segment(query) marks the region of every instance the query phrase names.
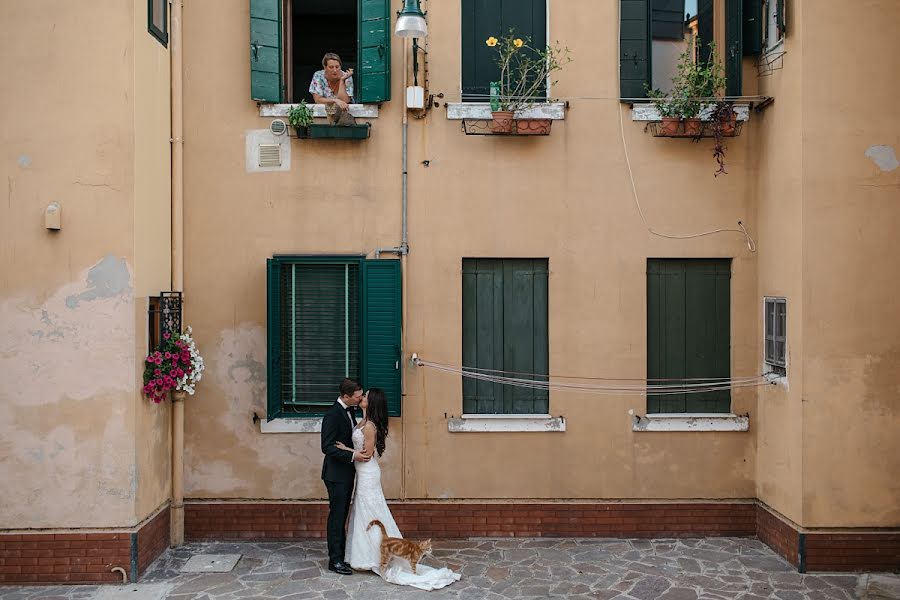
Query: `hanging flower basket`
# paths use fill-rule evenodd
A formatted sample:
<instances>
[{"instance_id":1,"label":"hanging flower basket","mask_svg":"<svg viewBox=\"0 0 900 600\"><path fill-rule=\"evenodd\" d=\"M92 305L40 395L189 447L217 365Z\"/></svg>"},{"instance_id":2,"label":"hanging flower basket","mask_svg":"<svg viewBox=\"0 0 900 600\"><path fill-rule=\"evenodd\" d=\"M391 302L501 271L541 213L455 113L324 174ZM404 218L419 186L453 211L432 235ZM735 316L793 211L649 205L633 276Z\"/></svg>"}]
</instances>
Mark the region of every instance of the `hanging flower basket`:
<instances>
[{"instance_id":1,"label":"hanging flower basket","mask_svg":"<svg viewBox=\"0 0 900 600\"><path fill-rule=\"evenodd\" d=\"M146 357L143 379L144 385L142 391L152 402L159 403L166 399L170 392L194 394L196 384L201 380L204 362L191 335L192 330L189 326L185 332L177 335L165 333L161 346Z\"/></svg>"}]
</instances>

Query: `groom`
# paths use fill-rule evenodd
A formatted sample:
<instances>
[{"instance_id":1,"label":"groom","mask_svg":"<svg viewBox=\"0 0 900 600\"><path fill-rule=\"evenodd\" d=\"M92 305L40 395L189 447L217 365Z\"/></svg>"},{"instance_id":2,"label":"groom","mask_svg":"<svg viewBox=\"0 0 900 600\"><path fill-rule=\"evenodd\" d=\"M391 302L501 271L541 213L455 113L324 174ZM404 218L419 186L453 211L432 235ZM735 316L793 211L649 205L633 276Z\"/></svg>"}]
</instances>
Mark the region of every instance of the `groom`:
<instances>
[{"instance_id":1,"label":"groom","mask_svg":"<svg viewBox=\"0 0 900 600\"><path fill-rule=\"evenodd\" d=\"M330 408L323 419L321 431L321 447L325 456L323 464L322 477L328 493L329 503L329 513L327 523L327 539L329 559L328 569L339 574L350 575L354 572L344 561L346 540L345 525L350 507L355 477L355 469L354 462L367 462L371 457L359 452L339 449L334 445L338 442L353 448L352 431L356 424L355 408L363 398L362 387L355 381L349 378L343 380L340 386L340 396Z\"/></svg>"}]
</instances>

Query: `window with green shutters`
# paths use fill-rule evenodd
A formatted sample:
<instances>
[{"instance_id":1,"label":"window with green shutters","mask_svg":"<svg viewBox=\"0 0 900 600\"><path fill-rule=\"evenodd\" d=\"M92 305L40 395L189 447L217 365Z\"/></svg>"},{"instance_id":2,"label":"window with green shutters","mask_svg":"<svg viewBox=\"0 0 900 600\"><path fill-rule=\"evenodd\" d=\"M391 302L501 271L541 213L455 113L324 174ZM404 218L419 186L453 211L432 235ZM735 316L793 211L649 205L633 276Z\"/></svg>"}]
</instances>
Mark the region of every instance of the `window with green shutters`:
<instances>
[{"instance_id":1,"label":"window with green shutters","mask_svg":"<svg viewBox=\"0 0 900 600\"><path fill-rule=\"evenodd\" d=\"M513 29L521 38L530 37L532 47L543 48L547 46L547 0L462 0L462 97L463 101L488 102L490 92L490 83L499 79L499 68L497 64L497 49L488 47L485 42L490 36L501 37Z\"/></svg>"},{"instance_id":2,"label":"window with green shutters","mask_svg":"<svg viewBox=\"0 0 900 600\"><path fill-rule=\"evenodd\" d=\"M379 387L386 391L391 416L399 416L401 401L400 376L400 270L398 260L369 260L359 257L323 257L277 256L267 261L268 308L267 337L268 418L319 416L337 399L339 382L345 377L356 379L366 388Z\"/></svg>"},{"instance_id":3,"label":"window with green shutters","mask_svg":"<svg viewBox=\"0 0 900 600\"><path fill-rule=\"evenodd\" d=\"M731 259L649 259L647 265L647 376L651 384L674 380L723 378L730 378L730 291ZM718 390L699 393L662 394L648 394L647 413L730 413L730 390Z\"/></svg>"},{"instance_id":4,"label":"window with green shutters","mask_svg":"<svg viewBox=\"0 0 900 600\"><path fill-rule=\"evenodd\" d=\"M548 259L503 259L463 258L463 358L463 367L485 373L498 374L502 371L508 376L541 382L547 382L549 370L548 345ZM463 414L549 414L549 396L547 390L511 386L463 377Z\"/></svg>"},{"instance_id":5,"label":"window with green shutters","mask_svg":"<svg viewBox=\"0 0 900 600\"><path fill-rule=\"evenodd\" d=\"M251 98L256 101L273 103L313 101L308 89L313 73L322 68L321 60L326 52L335 52L341 57L344 70L353 69L354 103L375 103L390 100L391 17L389 0L250 0L250 46Z\"/></svg>"},{"instance_id":6,"label":"window with green shutters","mask_svg":"<svg viewBox=\"0 0 900 600\"><path fill-rule=\"evenodd\" d=\"M725 91L727 96L740 96L742 92L742 60L745 55L758 54L761 19L760 0L724 0L725 18L723 23L714 23L714 0L696 0L688 4L683 0L619 0L620 98L627 100L647 98L647 88L669 91L678 55L685 49L694 30L702 43L698 53L700 61L708 61L710 57L708 43L714 39L717 28L723 28L725 45L718 50L726 70L727 87ZM689 8L693 8L694 14L690 14Z\"/></svg>"}]
</instances>

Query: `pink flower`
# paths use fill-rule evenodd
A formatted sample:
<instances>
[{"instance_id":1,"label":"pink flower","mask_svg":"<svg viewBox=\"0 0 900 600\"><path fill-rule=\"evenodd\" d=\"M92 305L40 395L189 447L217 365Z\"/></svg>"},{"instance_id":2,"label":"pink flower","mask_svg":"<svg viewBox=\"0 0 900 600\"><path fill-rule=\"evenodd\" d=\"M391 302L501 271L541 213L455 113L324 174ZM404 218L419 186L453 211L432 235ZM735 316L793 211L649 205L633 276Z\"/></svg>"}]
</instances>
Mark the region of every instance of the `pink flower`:
<instances>
[{"instance_id":1,"label":"pink flower","mask_svg":"<svg viewBox=\"0 0 900 600\"><path fill-rule=\"evenodd\" d=\"M172 355L169 351L165 352L165 359L169 359L173 356Z\"/></svg>"},{"instance_id":2,"label":"pink flower","mask_svg":"<svg viewBox=\"0 0 900 600\"><path fill-rule=\"evenodd\" d=\"M154 375L158 376L162 375L162 371L159 369L155 369L154 374Z\"/></svg>"},{"instance_id":3,"label":"pink flower","mask_svg":"<svg viewBox=\"0 0 900 600\"><path fill-rule=\"evenodd\" d=\"M163 334L163 338L166 340L168 340L171 338L171 334L168 332L167 332Z\"/></svg>"}]
</instances>

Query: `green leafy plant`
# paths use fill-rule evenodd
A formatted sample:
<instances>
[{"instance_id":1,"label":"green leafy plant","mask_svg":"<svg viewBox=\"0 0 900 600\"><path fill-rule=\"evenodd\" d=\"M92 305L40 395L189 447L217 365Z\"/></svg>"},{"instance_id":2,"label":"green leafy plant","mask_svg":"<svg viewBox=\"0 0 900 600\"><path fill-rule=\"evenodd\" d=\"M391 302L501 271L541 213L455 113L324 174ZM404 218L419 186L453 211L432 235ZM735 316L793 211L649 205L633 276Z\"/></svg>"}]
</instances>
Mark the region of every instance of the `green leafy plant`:
<instances>
[{"instance_id":1,"label":"green leafy plant","mask_svg":"<svg viewBox=\"0 0 900 600\"><path fill-rule=\"evenodd\" d=\"M312 111L305 101L303 101L298 105L294 105L290 107L287 114L290 126L297 128L304 128L309 126L313 121L313 116Z\"/></svg>"},{"instance_id":2,"label":"green leafy plant","mask_svg":"<svg viewBox=\"0 0 900 600\"><path fill-rule=\"evenodd\" d=\"M514 111L522 109L536 102L546 100L542 93L546 85L553 85L557 81L550 81L552 74L559 71L572 60L568 48L559 46L559 41L542 49L533 47L529 37L517 37L514 30L510 29L508 34L499 38L492 36L485 41L486 45L497 50L497 63L500 68L500 77L496 98L492 98L492 103L497 111Z\"/></svg>"},{"instance_id":3,"label":"green leafy plant","mask_svg":"<svg viewBox=\"0 0 900 600\"><path fill-rule=\"evenodd\" d=\"M709 42L710 56L704 63L697 59L698 49L703 45L699 37L689 40L685 49L679 56L675 75L672 80L672 90L667 94L657 89L647 88L648 97L654 100L654 105L662 117L688 119L697 117L705 106L719 98L724 91L726 81L724 66L716 48L715 42Z\"/></svg>"}]
</instances>

